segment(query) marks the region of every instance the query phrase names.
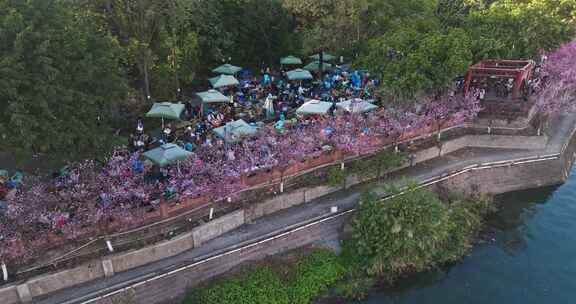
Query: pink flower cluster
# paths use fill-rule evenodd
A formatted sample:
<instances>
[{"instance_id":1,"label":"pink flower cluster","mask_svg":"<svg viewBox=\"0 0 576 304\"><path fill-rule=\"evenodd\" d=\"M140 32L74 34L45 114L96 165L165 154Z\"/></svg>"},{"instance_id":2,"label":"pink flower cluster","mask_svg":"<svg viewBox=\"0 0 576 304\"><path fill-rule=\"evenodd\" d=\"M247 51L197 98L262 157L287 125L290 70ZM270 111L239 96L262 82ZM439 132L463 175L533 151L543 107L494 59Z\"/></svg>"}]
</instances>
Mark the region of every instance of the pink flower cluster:
<instances>
[{"instance_id":1,"label":"pink flower cluster","mask_svg":"<svg viewBox=\"0 0 576 304\"><path fill-rule=\"evenodd\" d=\"M576 41L571 41L550 53L546 54L547 59L544 64L542 71L542 77L545 83L544 89L540 92L537 104L542 114L549 114L558 113L559 111L568 107L574 107L573 101L576 95Z\"/></svg>"},{"instance_id":2,"label":"pink flower cluster","mask_svg":"<svg viewBox=\"0 0 576 304\"><path fill-rule=\"evenodd\" d=\"M106 232L100 229L113 223L122 230L140 225L145 221L143 213L168 189L184 198L208 196L216 201L238 192L244 188L240 181L241 175L254 171L286 166L321 154L324 147L330 146L348 153L359 154L380 148L384 141L390 142L459 123L475 117L480 109L476 94L465 97L453 97L440 100L429 100L420 105L394 110L383 110L366 115L347 114L341 113L332 118L324 119L306 126L293 126L280 133L270 126L262 128L255 137L234 145L217 145L198 148L189 159L168 169L168 179L162 184L148 181L146 177L153 169L147 166L142 173L135 171L132 164L142 156L137 153L131 154L124 150L115 151L104 165L88 161L71 166L68 177L47 181L36 178L26 178L24 187L8 199L8 210L4 216L0 216L0 259L6 261L23 261L36 256L42 248L57 244L56 239L62 241L78 240Z\"/></svg>"}]
</instances>

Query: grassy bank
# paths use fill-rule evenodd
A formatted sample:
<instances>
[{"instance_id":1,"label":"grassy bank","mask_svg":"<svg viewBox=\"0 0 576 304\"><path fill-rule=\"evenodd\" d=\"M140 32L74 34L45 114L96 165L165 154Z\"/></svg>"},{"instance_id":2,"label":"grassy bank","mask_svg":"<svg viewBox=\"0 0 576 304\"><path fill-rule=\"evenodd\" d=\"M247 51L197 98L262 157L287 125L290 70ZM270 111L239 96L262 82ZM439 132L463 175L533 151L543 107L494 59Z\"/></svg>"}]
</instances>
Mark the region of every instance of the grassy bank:
<instances>
[{"instance_id":1,"label":"grassy bank","mask_svg":"<svg viewBox=\"0 0 576 304\"><path fill-rule=\"evenodd\" d=\"M301 304L310 303L319 296L326 293L330 288L344 277L346 271L337 255L329 250L316 249L291 261L278 261L250 268L232 276L221 280L212 282L208 286L200 287L190 292L182 304L229 304L253 303L282 304Z\"/></svg>"},{"instance_id":2,"label":"grassy bank","mask_svg":"<svg viewBox=\"0 0 576 304\"><path fill-rule=\"evenodd\" d=\"M423 271L460 260L471 248L474 240L482 228L485 215L493 209L490 201L482 198L466 199L445 195L441 198L434 192L413 187L407 193L383 202L370 194L365 194L352 221L345 231L343 249L340 255L326 249L315 249L291 259L257 266L253 266L233 275L209 283L192 290L182 304L249 303L299 304L312 303L320 297L328 294L347 299L360 299L365 297L375 282L394 283L399 277L412 273Z\"/></svg>"}]
</instances>

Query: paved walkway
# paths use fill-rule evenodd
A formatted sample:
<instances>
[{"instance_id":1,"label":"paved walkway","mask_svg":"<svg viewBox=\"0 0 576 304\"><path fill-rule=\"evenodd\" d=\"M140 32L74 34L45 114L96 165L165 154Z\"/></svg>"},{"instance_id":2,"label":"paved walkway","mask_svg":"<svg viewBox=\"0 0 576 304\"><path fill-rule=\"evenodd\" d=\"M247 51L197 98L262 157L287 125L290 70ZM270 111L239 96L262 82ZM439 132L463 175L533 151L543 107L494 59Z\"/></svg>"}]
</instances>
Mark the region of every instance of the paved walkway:
<instances>
[{"instance_id":1,"label":"paved walkway","mask_svg":"<svg viewBox=\"0 0 576 304\"><path fill-rule=\"evenodd\" d=\"M193 262L246 242L257 240L296 224L326 215L330 212L330 207L338 206L340 210L352 209L359 198L364 189L377 189L383 184L375 182L351 188L300 206L285 210L254 222L207 243L202 246L173 257L118 274L106 279L97 280L84 285L57 292L43 299L35 299L34 303L43 304L81 303L95 296L115 290ZM465 149L403 170L393 176L405 176L417 181L422 181L475 164L507 160L559 152L564 144L566 138L573 130L576 123L576 115L562 117L556 121L553 134L546 149L538 151L485 149L477 148Z\"/></svg>"}]
</instances>

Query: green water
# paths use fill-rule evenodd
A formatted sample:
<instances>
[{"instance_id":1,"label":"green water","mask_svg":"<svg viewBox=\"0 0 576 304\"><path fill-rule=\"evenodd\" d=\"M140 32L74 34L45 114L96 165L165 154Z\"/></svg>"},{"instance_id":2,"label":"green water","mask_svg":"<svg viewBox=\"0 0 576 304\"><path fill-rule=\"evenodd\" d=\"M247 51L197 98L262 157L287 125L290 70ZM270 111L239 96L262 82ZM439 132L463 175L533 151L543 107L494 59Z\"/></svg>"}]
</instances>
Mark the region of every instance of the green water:
<instances>
[{"instance_id":1,"label":"green water","mask_svg":"<svg viewBox=\"0 0 576 304\"><path fill-rule=\"evenodd\" d=\"M428 303L439 304L464 303L469 304L504 303L508 304L555 303L576 303L576 173L572 175L567 183L559 187L540 189L503 195L497 199L502 202L501 210L489 219L489 227L494 231L490 241L479 245L460 263L444 270L432 271L407 278L400 282L397 287L373 293L370 298L360 304L379 304Z\"/></svg>"}]
</instances>

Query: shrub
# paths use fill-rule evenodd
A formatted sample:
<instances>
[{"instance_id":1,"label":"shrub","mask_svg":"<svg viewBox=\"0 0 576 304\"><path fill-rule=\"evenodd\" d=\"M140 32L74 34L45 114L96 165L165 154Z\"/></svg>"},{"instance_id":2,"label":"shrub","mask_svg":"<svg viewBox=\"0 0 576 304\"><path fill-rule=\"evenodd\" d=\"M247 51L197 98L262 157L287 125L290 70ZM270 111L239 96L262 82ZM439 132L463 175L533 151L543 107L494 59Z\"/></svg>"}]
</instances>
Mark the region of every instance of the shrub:
<instances>
[{"instance_id":1,"label":"shrub","mask_svg":"<svg viewBox=\"0 0 576 304\"><path fill-rule=\"evenodd\" d=\"M316 250L300 261L296 266L291 282L289 290L290 298L290 303L295 304L305 304L312 303L312 301L327 291L332 286L342 278L345 273L345 268L341 265L337 255L329 250Z\"/></svg>"},{"instance_id":2,"label":"shrub","mask_svg":"<svg viewBox=\"0 0 576 304\"><path fill-rule=\"evenodd\" d=\"M268 304L289 304L288 294L285 286L277 273L267 267L263 267L243 274L235 278L229 279L213 285L207 288L198 289L186 299L184 300L183 304Z\"/></svg>"},{"instance_id":3,"label":"shrub","mask_svg":"<svg viewBox=\"0 0 576 304\"><path fill-rule=\"evenodd\" d=\"M306 304L311 303L342 278L345 270L336 254L328 250L315 250L301 259L294 265L290 265L288 274L284 277L269 267L260 267L231 278L216 282L205 288L198 288L192 291L182 304Z\"/></svg>"},{"instance_id":4,"label":"shrub","mask_svg":"<svg viewBox=\"0 0 576 304\"><path fill-rule=\"evenodd\" d=\"M361 177L372 178L380 178L386 172L401 166L406 162L407 158L406 154L401 152L387 151L382 151L373 156L369 158L358 161L354 163L352 169L353 173Z\"/></svg>"},{"instance_id":5,"label":"shrub","mask_svg":"<svg viewBox=\"0 0 576 304\"><path fill-rule=\"evenodd\" d=\"M333 167L328 171L328 175L327 182L329 186L336 187L343 186L345 183L347 175L345 170L342 170L338 167Z\"/></svg>"},{"instance_id":6,"label":"shrub","mask_svg":"<svg viewBox=\"0 0 576 304\"><path fill-rule=\"evenodd\" d=\"M360 206L352 224L353 229L351 245L346 247L361 260L364 270L367 274L379 277L388 281L392 281L405 273L422 271L440 264L454 261L461 258L469 249L472 239L481 227L483 211L487 209L485 203L473 203L466 201L457 201L449 204L441 201L438 196L433 192L411 186L405 193L383 202L368 193L364 195ZM398 194L398 190L392 189L390 193Z\"/></svg>"}]
</instances>

